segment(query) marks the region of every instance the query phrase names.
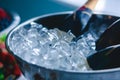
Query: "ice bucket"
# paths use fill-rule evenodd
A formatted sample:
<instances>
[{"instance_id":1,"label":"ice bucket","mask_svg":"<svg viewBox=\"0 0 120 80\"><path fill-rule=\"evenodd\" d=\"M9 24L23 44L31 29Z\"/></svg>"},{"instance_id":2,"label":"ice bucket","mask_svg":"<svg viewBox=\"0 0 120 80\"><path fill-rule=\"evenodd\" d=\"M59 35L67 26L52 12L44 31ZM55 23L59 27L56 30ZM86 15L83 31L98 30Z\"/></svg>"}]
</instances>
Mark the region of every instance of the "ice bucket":
<instances>
[{"instance_id":1,"label":"ice bucket","mask_svg":"<svg viewBox=\"0 0 120 80\"><path fill-rule=\"evenodd\" d=\"M59 27L62 22L62 20L68 15L73 13L71 12L59 12L61 13L56 13L40 16L33 18L21 24L9 32L6 42L6 45L9 52L13 55L14 55L18 63L23 74L26 78L28 80L120 80L120 68L108 69L103 70L87 71L76 72L72 71L65 71L52 69L48 69L44 67L38 66L34 64L32 64L22 59L18 56L14 54L14 52L10 49L11 45L9 44L11 36L13 35L14 31L16 31L18 27L19 28L27 24L28 24L33 21L43 25L46 26L48 27L46 28L54 28L56 27L62 29L60 30L65 30ZM93 14L93 15L88 23L87 27L91 26L91 24L95 26L95 28L99 26L100 28L100 26L104 26L100 34L102 34L106 28L116 20L118 19L118 17L106 15L98 14Z\"/></svg>"}]
</instances>

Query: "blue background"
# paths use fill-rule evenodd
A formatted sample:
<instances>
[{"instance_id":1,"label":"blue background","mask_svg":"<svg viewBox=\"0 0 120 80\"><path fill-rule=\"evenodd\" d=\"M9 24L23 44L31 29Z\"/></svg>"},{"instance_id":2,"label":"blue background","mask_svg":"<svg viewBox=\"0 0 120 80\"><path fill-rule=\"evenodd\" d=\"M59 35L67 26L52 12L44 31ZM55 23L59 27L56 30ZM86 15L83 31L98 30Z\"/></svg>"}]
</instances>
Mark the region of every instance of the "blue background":
<instances>
[{"instance_id":1,"label":"blue background","mask_svg":"<svg viewBox=\"0 0 120 80\"><path fill-rule=\"evenodd\" d=\"M69 5L56 0L0 0L0 7L4 8L10 11L14 11L18 13L21 18L21 22L23 22L31 18L42 15L50 13L58 12L67 11L72 11L76 9L76 7L74 6Z\"/></svg>"}]
</instances>

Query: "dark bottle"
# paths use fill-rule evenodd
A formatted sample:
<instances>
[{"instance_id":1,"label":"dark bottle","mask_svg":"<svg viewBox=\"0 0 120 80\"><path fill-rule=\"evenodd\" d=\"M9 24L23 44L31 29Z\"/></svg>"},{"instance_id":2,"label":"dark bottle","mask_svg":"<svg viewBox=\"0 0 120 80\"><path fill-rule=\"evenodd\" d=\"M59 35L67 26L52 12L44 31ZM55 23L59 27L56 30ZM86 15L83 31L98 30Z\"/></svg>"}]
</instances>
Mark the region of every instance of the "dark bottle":
<instances>
[{"instance_id":1,"label":"dark bottle","mask_svg":"<svg viewBox=\"0 0 120 80\"><path fill-rule=\"evenodd\" d=\"M73 14L66 17L64 22L63 27L66 28L65 31L67 30L71 30L72 33L77 37L78 37L85 31L86 27L87 24L92 14L92 9L93 11L96 5L99 0L88 0L84 5L84 6L80 8L76 11L75 10L75 14L74 12Z\"/></svg>"},{"instance_id":2,"label":"dark bottle","mask_svg":"<svg viewBox=\"0 0 120 80\"><path fill-rule=\"evenodd\" d=\"M86 27L87 24L92 15L92 10L90 10L90 9L85 7L84 5L83 7L82 7L76 11L74 13L67 16L65 18L63 21L63 24L61 26L65 29L63 30L67 32L68 30L72 30L71 31L77 38L79 36L85 31Z\"/></svg>"},{"instance_id":3,"label":"dark bottle","mask_svg":"<svg viewBox=\"0 0 120 80\"><path fill-rule=\"evenodd\" d=\"M105 31L100 37L96 43L96 48L97 52L87 57L88 62L91 68L95 70L108 69L120 67L120 61L119 63L120 59L120 44L119 46L120 42L120 34L119 36L120 32L120 19L119 19L115 22L109 27Z\"/></svg>"},{"instance_id":4,"label":"dark bottle","mask_svg":"<svg viewBox=\"0 0 120 80\"><path fill-rule=\"evenodd\" d=\"M120 59L120 46L116 45L117 46L111 46L101 50L96 53L95 53L92 55L87 57L87 60L90 67L94 70L98 70L109 69L116 68L120 67L120 61L119 63Z\"/></svg>"},{"instance_id":5,"label":"dark bottle","mask_svg":"<svg viewBox=\"0 0 120 80\"><path fill-rule=\"evenodd\" d=\"M114 22L111 26L107 28L104 32L96 42L96 50L100 50L105 48L109 46L120 44L120 34L119 36L120 32L120 19L118 19L118 20Z\"/></svg>"}]
</instances>

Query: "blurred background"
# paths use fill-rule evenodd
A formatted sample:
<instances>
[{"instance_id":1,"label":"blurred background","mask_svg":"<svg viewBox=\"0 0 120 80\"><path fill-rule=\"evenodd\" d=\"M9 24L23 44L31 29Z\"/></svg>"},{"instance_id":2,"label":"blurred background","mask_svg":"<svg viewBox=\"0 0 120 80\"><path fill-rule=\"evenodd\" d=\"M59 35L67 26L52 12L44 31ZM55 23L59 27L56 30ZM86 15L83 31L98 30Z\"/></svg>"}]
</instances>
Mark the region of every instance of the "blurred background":
<instances>
[{"instance_id":1,"label":"blurred background","mask_svg":"<svg viewBox=\"0 0 120 80\"><path fill-rule=\"evenodd\" d=\"M0 0L0 7L4 8L8 10L17 12L20 16L21 18L21 22L22 22L31 18L42 15L50 13L59 12L66 11L70 11L76 9L76 6L71 5L57 0Z\"/></svg>"},{"instance_id":2,"label":"blurred background","mask_svg":"<svg viewBox=\"0 0 120 80\"><path fill-rule=\"evenodd\" d=\"M17 12L20 16L21 18L21 22L22 22L31 18L42 15L50 13L59 12L66 11L70 11L77 10L75 9L83 5L87 0L34 0L36 1L32 0L0 0L0 7L2 7L8 10ZM120 16L120 8L118 8L120 0L99 0L99 1L96 7L94 12L97 13L105 14L109 14L113 15Z\"/></svg>"}]
</instances>

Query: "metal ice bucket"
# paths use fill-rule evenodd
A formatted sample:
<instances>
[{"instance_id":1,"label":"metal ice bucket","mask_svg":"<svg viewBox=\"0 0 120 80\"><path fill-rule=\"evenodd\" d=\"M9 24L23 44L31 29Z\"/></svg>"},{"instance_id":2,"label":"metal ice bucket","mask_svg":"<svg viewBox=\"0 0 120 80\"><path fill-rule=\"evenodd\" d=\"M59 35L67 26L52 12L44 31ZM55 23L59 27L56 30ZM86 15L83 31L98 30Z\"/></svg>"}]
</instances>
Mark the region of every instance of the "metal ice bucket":
<instances>
[{"instance_id":1,"label":"metal ice bucket","mask_svg":"<svg viewBox=\"0 0 120 80\"><path fill-rule=\"evenodd\" d=\"M13 55L14 55L18 63L23 74L26 78L28 80L120 80L120 68L108 69L103 70L89 71L84 71L86 72L82 71L81 72L65 71L51 69L48 69L44 67L38 66L34 64L32 64L24 60L18 56L14 54L14 52L10 49L11 45L8 43L10 43L10 39L11 37L17 29L18 28L19 28L25 25L30 23L30 22L34 21L43 25L47 26L49 28L54 28L55 26L61 29L59 26L62 22L62 21L67 15L73 13L71 12L61 12L63 13L59 12L61 13L50 14L37 17L31 19L21 24L12 30L9 34L6 41L6 45L9 52ZM92 24L97 27L98 26L103 26L103 24L105 29L108 26L117 19L119 18L114 16L113 17L112 15L110 19L109 20L109 15L94 14L88 23L88 27ZM63 28L62 30L64 30Z\"/></svg>"}]
</instances>

